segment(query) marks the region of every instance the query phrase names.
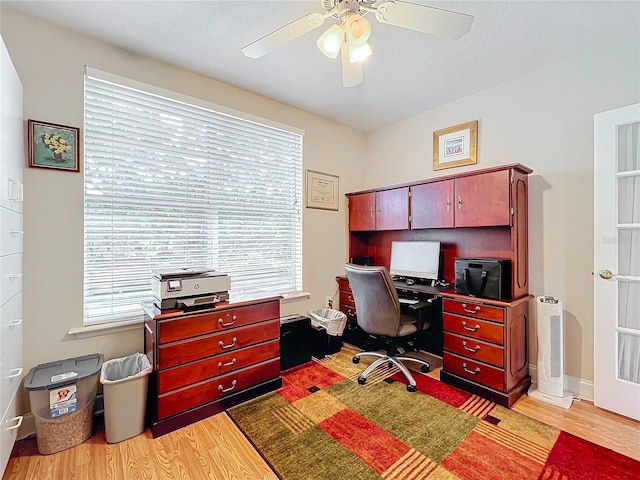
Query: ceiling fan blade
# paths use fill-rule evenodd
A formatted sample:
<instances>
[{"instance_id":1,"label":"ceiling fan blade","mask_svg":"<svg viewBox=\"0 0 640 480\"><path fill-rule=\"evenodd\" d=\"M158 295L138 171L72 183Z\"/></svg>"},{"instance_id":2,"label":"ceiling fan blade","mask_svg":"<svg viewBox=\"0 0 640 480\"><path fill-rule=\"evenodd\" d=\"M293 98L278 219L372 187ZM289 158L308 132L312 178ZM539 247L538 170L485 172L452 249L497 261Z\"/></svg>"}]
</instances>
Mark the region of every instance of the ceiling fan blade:
<instances>
[{"instance_id":1,"label":"ceiling fan blade","mask_svg":"<svg viewBox=\"0 0 640 480\"><path fill-rule=\"evenodd\" d=\"M312 13L298 19L246 46L242 48L243 53L248 57L253 58L258 58L274 50L284 44L322 25L327 15L319 13Z\"/></svg>"},{"instance_id":2,"label":"ceiling fan blade","mask_svg":"<svg viewBox=\"0 0 640 480\"><path fill-rule=\"evenodd\" d=\"M394 25L414 30L421 32L453 39L458 39L470 30L474 17L466 14L420 5L404 2L391 0L378 5L376 12L376 17L380 22Z\"/></svg>"},{"instance_id":3,"label":"ceiling fan blade","mask_svg":"<svg viewBox=\"0 0 640 480\"><path fill-rule=\"evenodd\" d=\"M350 62L349 54L348 41L344 41L341 48L342 69L343 77L343 87L352 87L362 83L363 81L363 67L362 62Z\"/></svg>"}]
</instances>

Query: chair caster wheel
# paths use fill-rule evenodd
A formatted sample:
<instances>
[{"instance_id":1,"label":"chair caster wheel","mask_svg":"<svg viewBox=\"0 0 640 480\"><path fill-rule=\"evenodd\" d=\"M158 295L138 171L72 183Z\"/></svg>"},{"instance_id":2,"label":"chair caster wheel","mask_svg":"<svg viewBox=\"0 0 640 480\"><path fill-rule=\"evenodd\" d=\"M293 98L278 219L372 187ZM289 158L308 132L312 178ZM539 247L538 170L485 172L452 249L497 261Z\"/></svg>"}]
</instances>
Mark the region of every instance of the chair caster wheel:
<instances>
[{"instance_id":1,"label":"chair caster wheel","mask_svg":"<svg viewBox=\"0 0 640 480\"><path fill-rule=\"evenodd\" d=\"M358 364L360 362L360 358L355 356L352 358L352 362L355 364Z\"/></svg>"},{"instance_id":2,"label":"chair caster wheel","mask_svg":"<svg viewBox=\"0 0 640 480\"><path fill-rule=\"evenodd\" d=\"M406 388L408 392L416 392L417 388L416 385L413 385L407 384Z\"/></svg>"},{"instance_id":3,"label":"chair caster wheel","mask_svg":"<svg viewBox=\"0 0 640 480\"><path fill-rule=\"evenodd\" d=\"M366 378L360 377L358 377L358 382L360 385L364 385L366 382Z\"/></svg>"},{"instance_id":4,"label":"chair caster wheel","mask_svg":"<svg viewBox=\"0 0 640 480\"><path fill-rule=\"evenodd\" d=\"M423 364L420 368L421 372L426 373L428 373L430 370L430 366L424 365Z\"/></svg>"}]
</instances>

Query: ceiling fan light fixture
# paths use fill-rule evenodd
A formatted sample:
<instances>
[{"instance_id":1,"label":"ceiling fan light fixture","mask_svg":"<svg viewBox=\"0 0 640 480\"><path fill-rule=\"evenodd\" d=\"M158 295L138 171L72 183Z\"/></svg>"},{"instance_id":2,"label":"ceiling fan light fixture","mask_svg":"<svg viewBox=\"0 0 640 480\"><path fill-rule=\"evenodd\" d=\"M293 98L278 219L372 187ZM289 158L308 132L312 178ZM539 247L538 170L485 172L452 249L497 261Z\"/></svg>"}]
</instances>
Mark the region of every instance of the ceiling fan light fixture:
<instances>
[{"instance_id":1,"label":"ceiling fan light fixture","mask_svg":"<svg viewBox=\"0 0 640 480\"><path fill-rule=\"evenodd\" d=\"M346 30L350 43L358 45L364 43L368 40L371 33L371 26L368 20L358 14L351 14L346 21Z\"/></svg>"},{"instance_id":2,"label":"ceiling fan light fixture","mask_svg":"<svg viewBox=\"0 0 640 480\"><path fill-rule=\"evenodd\" d=\"M330 58L336 58L343 42L344 32L339 24L334 24L318 39L317 44L318 47L323 54Z\"/></svg>"},{"instance_id":3,"label":"ceiling fan light fixture","mask_svg":"<svg viewBox=\"0 0 640 480\"><path fill-rule=\"evenodd\" d=\"M372 50L368 42L363 42L365 43L355 45L350 42L349 45L349 59L351 63L358 62L362 62L372 55Z\"/></svg>"}]
</instances>

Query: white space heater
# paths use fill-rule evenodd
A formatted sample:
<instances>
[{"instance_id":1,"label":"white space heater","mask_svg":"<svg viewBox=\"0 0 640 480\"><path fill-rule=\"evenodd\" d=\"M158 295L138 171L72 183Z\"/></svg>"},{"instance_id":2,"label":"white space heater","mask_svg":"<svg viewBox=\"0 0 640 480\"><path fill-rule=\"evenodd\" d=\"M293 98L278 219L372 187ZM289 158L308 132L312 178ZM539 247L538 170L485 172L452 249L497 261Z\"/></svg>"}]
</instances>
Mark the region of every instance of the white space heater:
<instances>
[{"instance_id":1,"label":"white space heater","mask_svg":"<svg viewBox=\"0 0 640 480\"><path fill-rule=\"evenodd\" d=\"M562 303L556 298L548 296L541 296L536 298L536 308L537 354L537 388L531 387L528 393L530 397L567 409L571 406L573 398L571 394L565 393L563 389L564 367L563 344L564 340L563 311Z\"/></svg>"}]
</instances>

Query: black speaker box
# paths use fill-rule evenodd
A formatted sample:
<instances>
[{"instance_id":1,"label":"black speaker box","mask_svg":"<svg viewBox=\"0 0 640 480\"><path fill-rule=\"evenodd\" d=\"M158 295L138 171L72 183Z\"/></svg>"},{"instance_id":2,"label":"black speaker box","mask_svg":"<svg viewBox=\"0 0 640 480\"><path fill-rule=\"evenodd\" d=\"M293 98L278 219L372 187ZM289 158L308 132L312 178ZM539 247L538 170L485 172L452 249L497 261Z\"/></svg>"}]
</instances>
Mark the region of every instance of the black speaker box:
<instances>
[{"instance_id":1,"label":"black speaker box","mask_svg":"<svg viewBox=\"0 0 640 480\"><path fill-rule=\"evenodd\" d=\"M350 263L358 265L368 266L372 266L373 264L373 260L371 256L354 256L356 257L351 257L351 259Z\"/></svg>"}]
</instances>

